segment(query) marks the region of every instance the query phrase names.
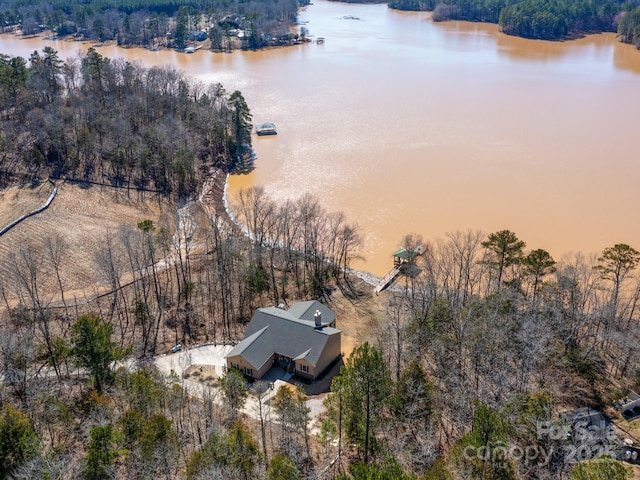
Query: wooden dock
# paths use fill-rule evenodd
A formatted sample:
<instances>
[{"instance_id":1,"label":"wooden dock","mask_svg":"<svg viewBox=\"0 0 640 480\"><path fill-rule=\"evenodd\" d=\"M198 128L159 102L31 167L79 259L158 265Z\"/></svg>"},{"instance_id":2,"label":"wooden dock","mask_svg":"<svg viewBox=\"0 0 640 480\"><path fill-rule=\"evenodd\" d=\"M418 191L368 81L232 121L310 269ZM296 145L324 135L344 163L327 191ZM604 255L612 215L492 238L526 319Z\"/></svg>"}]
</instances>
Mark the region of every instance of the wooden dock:
<instances>
[{"instance_id":1,"label":"wooden dock","mask_svg":"<svg viewBox=\"0 0 640 480\"><path fill-rule=\"evenodd\" d=\"M402 247L393 253L394 261L394 268L390 271L381 279L379 284L375 287L374 292L376 295L388 288L393 284L400 275L404 275L412 278L416 278L420 274L421 270L416 264L416 257L422 255L425 251L424 245L418 245L413 248L408 248Z\"/></svg>"},{"instance_id":2,"label":"wooden dock","mask_svg":"<svg viewBox=\"0 0 640 480\"><path fill-rule=\"evenodd\" d=\"M383 291L391 285L397 278L401 273L403 268L403 264L401 264L396 266L382 278L379 284L375 287L374 292L376 295Z\"/></svg>"}]
</instances>

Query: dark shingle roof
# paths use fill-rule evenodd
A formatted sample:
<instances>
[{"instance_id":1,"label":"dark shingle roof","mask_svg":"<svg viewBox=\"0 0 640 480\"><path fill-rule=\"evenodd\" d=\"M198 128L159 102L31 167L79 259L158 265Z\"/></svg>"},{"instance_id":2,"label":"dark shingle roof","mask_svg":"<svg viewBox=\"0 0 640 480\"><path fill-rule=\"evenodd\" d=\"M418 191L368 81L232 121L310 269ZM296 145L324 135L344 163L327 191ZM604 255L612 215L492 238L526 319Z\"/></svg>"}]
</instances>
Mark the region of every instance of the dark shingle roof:
<instances>
[{"instance_id":1,"label":"dark shingle roof","mask_svg":"<svg viewBox=\"0 0 640 480\"><path fill-rule=\"evenodd\" d=\"M228 356L233 352L233 355L243 354L247 348L251 346L253 342L257 339L266 331L268 327L264 327L251 335L247 336L232 349ZM255 364L252 362L253 366Z\"/></svg>"},{"instance_id":2,"label":"dark shingle roof","mask_svg":"<svg viewBox=\"0 0 640 480\"><path fill-rule=\"evenodd\" d=\"M316 365L330 336L339 334L340 330L326 326L321 329L316 329L314 315L316 310L320 310L322 314L322 324L326 325L334 321L337 315L327 307L316 301L295 303L289 310L272 307L258 309L255 313L245 332L245 338L227 354L227 357L240 355L258 369L276 353L295 359L304 359L312 365Z\"/></svg>"},{"instance_id":3,"label":"dark shingle roof","mask_svg":"<svg viewBox=\"0 0 640 480\"><path fill-rule=\"evenodd\" d=\"M321 303L315 300L309 301L299 302L291 306L287 311L293 316L299 320L306 320L315 324L315 312L320 310L323 327L330 324L336 319L337 314Z\"/></svg>"}]
</instances>

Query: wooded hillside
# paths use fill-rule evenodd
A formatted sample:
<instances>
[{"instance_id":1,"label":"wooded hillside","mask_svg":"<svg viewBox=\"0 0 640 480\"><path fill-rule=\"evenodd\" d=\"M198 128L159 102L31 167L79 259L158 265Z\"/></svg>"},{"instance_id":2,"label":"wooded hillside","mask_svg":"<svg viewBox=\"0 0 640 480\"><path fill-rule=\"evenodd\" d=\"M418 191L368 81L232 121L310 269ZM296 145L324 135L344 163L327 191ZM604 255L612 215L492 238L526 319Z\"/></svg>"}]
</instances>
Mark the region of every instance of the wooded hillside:
<instances>
[{"instance_id":1,"label":"wooded hillside","mask_svg":"<svg viewBox=\"0 0 640 480\"><path fill-rule=\"evenodd\" d=\"M0 56L0 97L3 106L0 118L3 152L0 179L5 185L18 179L55 177L136 189L146 189L181 197L191 196L202 183L208 167L217 167L229 172L247 171L253 168L254 155L251 146L251 114L240 92L228 94L220 84L206 86L195 84L174 68L146 68L128 61L107 59L91 48L82 58L62 62L53 48L45 47L42 53L34 52L28 61L19 57Z\"/></svg>"},{"instance_id":2,"label":"wooded hillside","mask_svg":"<svg viewBox=\"0 0 640 480\"><path fill-rule=\"evenodd\" d=\"M0 4L0 32L18 30L25 35L34 35L47 31L59 37L71 37L102 42L115 41L120 45L139 45L150 48L168 47L181 49L195 41L201 43L209 37L211 48L220 50L241 47L254 49L270 45L286 44L297 35L291 31L296 22L298 7L309 3L304 0L276 0L272 1L256 0L247 1L155 0L148 1L132 0L105 1L101 0L82 1L76 0L54 1L40 0L26 3L14 0L2 0ZM239 30L246 34L239 38Z\"/></svg>"},{"instance_id":3,"label":"wooded hillside","mask_svg":"<svg viewBox=\"0 0 640 480\"><path fill-rule=\"evenodd\" d=\"M597 1L569 0L522 0L511 2L500 0L389 0L389 7L402 10L423 11L433 11L433 21L460 20L486 22L499 24L501 31L507 34L526 38L550 40L564 40L592 33L617 32L622 42L631 43L637 46L637 38L631 32L636 24L638 2L625 2L618 0Z\"/></svg>"}]
</instances>

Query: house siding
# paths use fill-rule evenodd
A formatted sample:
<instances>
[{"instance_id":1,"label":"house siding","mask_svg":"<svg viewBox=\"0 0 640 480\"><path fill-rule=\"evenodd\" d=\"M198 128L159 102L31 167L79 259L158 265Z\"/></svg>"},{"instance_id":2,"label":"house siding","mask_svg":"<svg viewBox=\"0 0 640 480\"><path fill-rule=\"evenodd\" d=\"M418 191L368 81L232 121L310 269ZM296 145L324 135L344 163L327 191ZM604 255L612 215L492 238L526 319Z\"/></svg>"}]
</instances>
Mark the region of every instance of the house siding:
<instances>
[{"instance_id":1,"label":"house siding","mask_svg":"<svg viewBox=\"0 0 640 480\"><path fill-rule=\"evenodd\" d=\"M341 353L341 333L337 333L329 337L321 355L317 362L316 367L310 370L314 378L322 373Z\"/></svg>"},{"instance_id":2,"label":"house siding","mask_svg":"<svg viewBox=\"0 0 640 480\"><path fill-rule=\"evenodd\" d=\"M237 365L244 374L246 368L251 369L253 374L251 376L256 379L259 379L272 367L273 363L274 356L273 356L261 366L255 366L245 360L242 356L238 355L238 356L227 357L227 368L229 369L233 368L233 365Z\"/></svg>"},{"instance_id":3,"label":"house siding","mask_svg":"<svg viewBox=\"0 0 640 480\"><path fill-rule=\"evenodd\" d=\"M314 372L315 370L313 366L306 361L300 359L295 361L296 367L295 374L300 377L305 379L312 380L314 379L316 374ZM307 372L303 371L302 367L303 365L307 367Z\"/></svg>"}]
</instances>

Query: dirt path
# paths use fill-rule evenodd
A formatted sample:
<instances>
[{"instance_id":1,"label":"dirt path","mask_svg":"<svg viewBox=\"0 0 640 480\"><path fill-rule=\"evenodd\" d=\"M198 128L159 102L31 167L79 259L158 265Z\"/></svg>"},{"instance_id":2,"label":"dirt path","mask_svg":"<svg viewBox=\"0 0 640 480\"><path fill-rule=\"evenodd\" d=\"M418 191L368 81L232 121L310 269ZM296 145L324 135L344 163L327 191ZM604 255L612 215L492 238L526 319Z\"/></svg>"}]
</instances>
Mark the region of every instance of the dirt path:
<instances>
[{"instance_id":1,"label":"dirt path","mask_svg":"<svg viewBox=\"0 0 640 480\"><path fill-rule=\"evenodd\" d=\"M35 187L24 185L10 187L0 192L0 226L4 226L9 224L18 218L27 214L33 211L44 204L50 196L53 190L53 184L46 182Z\"/></svg>"},{"instance_id":2,"label":"dirt path","mask_svg":"<svg viewBox=\"0 0 640 480\"><path fill-rule=\"evenodd\" d=\"M198 197L198 201L210 218L219 217L223 226L232 230L242 235L242 230L238 225L236 219L233 217L228 204L226 191L227 189L227 174L220 170L212 167L203 185L201 193Z\"/></svg>"},{"instance_id":3,"label":"dirt path","mask_svg":"<svg viewBox=\"0 0 640 480\"><path fill-rule=\"evenodd\" d=\"M37 208L19 217L1 229L0 230L0 236L4 235L8 231L22 222L35 215L43 211L48 208L55 198L57 194L58 189L57 185L50 180L49 182L53 185L53 190L45 203Z\"/></svg>"}]
</instances>

